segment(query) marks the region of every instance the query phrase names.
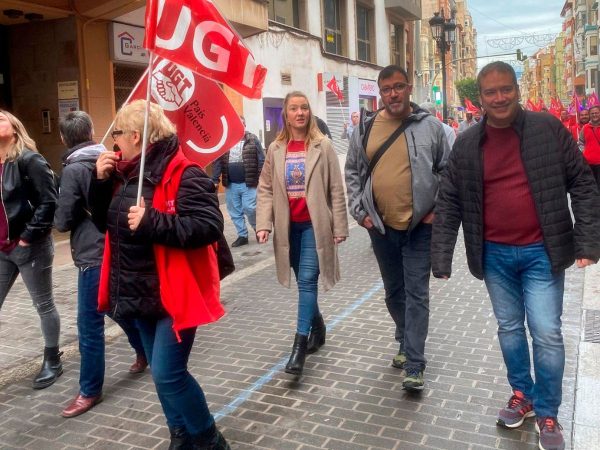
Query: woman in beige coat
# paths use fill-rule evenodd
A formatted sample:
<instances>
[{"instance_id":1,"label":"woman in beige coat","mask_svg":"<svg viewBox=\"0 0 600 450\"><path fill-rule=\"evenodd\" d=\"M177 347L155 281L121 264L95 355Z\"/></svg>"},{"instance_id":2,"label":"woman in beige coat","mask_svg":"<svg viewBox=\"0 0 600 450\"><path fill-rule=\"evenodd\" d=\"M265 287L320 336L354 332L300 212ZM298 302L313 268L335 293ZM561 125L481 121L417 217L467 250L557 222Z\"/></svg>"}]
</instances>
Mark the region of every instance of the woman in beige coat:
<instances>
[{"instance_id":1,"label":"woman in beige coat","mask_svg":"<svg viewBox=\"0 0 600 450\"><path fill-rule=\"evenodd\" d=\"M274 228L274 247L278 281L285 286L290 288L290 267L294 270L299 292L297 327L292 353L285 369L287 373L298 375L302 373L306 354L316 351L324 344L326 331L324 322L318 306L318 286L319 274L325 290L331 289L340 278L337 245L345 240L348 235L347 212L341 173L337 156L329 139L323 136L317 127L307 98L302 92L294 91L285 97L282 113L284 127L269 148L259 182L257 193L257 237L260 243L266 243Z\"/></svg>"}]
</instances>

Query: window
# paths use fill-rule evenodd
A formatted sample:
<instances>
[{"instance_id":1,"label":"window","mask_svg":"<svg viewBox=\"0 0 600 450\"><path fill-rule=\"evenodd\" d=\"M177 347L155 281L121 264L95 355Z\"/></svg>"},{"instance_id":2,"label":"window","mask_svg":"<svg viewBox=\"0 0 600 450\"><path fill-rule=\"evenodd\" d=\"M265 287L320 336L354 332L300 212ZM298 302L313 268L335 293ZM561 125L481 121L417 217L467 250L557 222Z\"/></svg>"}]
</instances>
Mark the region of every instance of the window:
<instances>
[{"instance_id":1,"label":"window","mask_svg":"<svg viewBox=\"0 0 600 450\"><path fill-rule=\"evenodd\" d=\"M390 41L391 59L390 57L391 64L394 64L403 67L405 66L404 33L404 26L392 23L390 25Z\"/></svg>"},{"instance_id":2,"label":"window","mask_svg":"<svg viewBox=\"0 0 600 450\"><path fill-rule=\"evenodd\" d=\"M336 54L343 55L342 34L340 4L340 0L323 0L324 32L324 47L327 52Z\"/></svg>"},{"instance_id":3,"label":"window","mask_svg":"<svg viewBox=\"0 0 600 450\"><path fill-rule=\"evenodd\" d=\"M270 20L298 28L305 29L306 26L303 12L305 8L305 0L270 0L268 7L268 14Z\"/></svg>"},{"instance_id":4,"label":"window","mask_svg":"<svg viewBox=\"0 0 600 450\"><path fill-rule=\"evenodd\" d=\"M597 35L591 35L589 41L589 56L594 56L598 55L598 39Z\"/></svg>"},{"instance_id":5,"label":"window","mask_svg":"<svg viewBox=\"0 0 600 450\"><path fill-rule=\"evenodd\" d=\"M357 32L358 60L370 62L371 60L371 31L372 27L371 23L372 17L372 12L373 11L359 4L356 6Z\"/></svg>"}]
</instances>

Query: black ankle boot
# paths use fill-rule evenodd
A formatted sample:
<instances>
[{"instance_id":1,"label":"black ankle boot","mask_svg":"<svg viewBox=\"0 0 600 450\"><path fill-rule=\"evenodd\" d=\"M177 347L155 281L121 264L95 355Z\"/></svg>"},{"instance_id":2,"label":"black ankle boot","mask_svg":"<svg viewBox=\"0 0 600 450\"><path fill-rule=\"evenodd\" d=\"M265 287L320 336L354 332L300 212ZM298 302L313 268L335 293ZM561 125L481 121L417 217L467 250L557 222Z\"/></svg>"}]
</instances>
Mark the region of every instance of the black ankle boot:
<instances>
[{"instance_id":1,"label":"black ankle boot","mask_svg":"<svg viewBox=\"0 0 600 450\"><path fill-rule=\"evenodd\" d=\"M289 360L285 368L285 372L291 374L298 375L302 374L305 361L307 346L308 336L306 336L296 333L291 355Z\"/></svg>"},{"instance_id":2,"label":"black ankle boot","mask_svg":"<svg viewBox=\"0 0 600 450\"><path fill-rule=\"evenodd\" d=\"M33 389L43 389L53 384L59 376L63 373L63 369L61 360L62 352L59 352L59 347L44 347L44 357L40 371L34 379L33 384Z\"/></svg>"},{"instance_id":3,"label":"black ankle boot","mask_svg":"<svg viewBox=\"0 0 600 450\"><path fill-rule=\"evenodd\" d=\"M167 450L190 450L192 447L191 436L189 435L184 427L169 427L170 433L170 444Z\"/></svg>"},{"instance_id":4,"label":"black ankle boot","mask_svg":"<svg viewBox=\"0 0 600 450\"><path fill-rule=\"evenodd\" d=\"M317 351L324 345L326 336L326 327L321 313L313 318L311 329L308 340L307 347L307 353L309 354L313 353Z\"/></svg>"},{"instance_id":5,"label":"black ankle boot","mask_svg":"<svg viewBox=\"0 0 600 450\"><path fill-rule=\"evenodd\" d=\"M208 430L198 435L191 437L191 450L232 450L224 437L214 424Z\"/></svg>"}]
</instances>

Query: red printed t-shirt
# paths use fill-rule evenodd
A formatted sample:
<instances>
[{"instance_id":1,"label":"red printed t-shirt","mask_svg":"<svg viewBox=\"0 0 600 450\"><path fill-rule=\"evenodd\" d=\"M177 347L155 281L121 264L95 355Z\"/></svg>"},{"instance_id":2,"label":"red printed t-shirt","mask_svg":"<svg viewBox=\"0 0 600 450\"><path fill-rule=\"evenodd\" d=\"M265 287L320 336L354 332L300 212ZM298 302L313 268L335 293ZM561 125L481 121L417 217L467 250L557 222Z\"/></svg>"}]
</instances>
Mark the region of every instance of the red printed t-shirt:
<instances>
[{"instance_id":1,"label":"red printed t-shirt","mask_svg":"<svg viewBox=\"0 0 600 450\"><path fill-rule=\"evenodd\" d=\"M521 157L519 137L512 127L504 128L494 128L486 125L486 139L483 146L484 192L484 239L492 242L511 245L525 245L541 242L543 238L533 199Z\"/></svg>"},{"instance_id":2,"label":"red printed t-shirt","mask_svg":"<svg viewBox=\"0 0 600 450\"><path fill-rule=\"evenodd\" d=\"M291 140L288 144L287 149L285 165L285 179L290 211L290 218L291 222L305 222L311 220L306 201L305 190L305 166L306 150L304 141Z\"/></svg>"}]
</instances>

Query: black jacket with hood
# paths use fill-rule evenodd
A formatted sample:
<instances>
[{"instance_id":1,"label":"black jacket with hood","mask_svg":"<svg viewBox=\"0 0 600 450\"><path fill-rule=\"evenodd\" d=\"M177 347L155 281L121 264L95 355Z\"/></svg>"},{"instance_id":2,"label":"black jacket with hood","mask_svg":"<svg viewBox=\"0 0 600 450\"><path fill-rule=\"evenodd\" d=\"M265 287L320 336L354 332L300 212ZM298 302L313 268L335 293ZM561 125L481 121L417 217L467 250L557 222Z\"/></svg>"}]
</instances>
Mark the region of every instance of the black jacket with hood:
<instances>
[{"instance_id":1,"label":"black jacket with hood","mask_svg":"<svg viewBox=\"0 0 600 450\"><path fill-rule=\"evenodd\" d=\"M99 154L106 149L102 146L91 141L82 143L66 151L62 158L63 164L57 208L55 214L55 227L62 232L70 231L71 252L75 266L82 269L101 265L104 243L104 234L99 231L91 219L91 212L89 200L89 188L93 171Z\"/></svg>"}]
</instances>

